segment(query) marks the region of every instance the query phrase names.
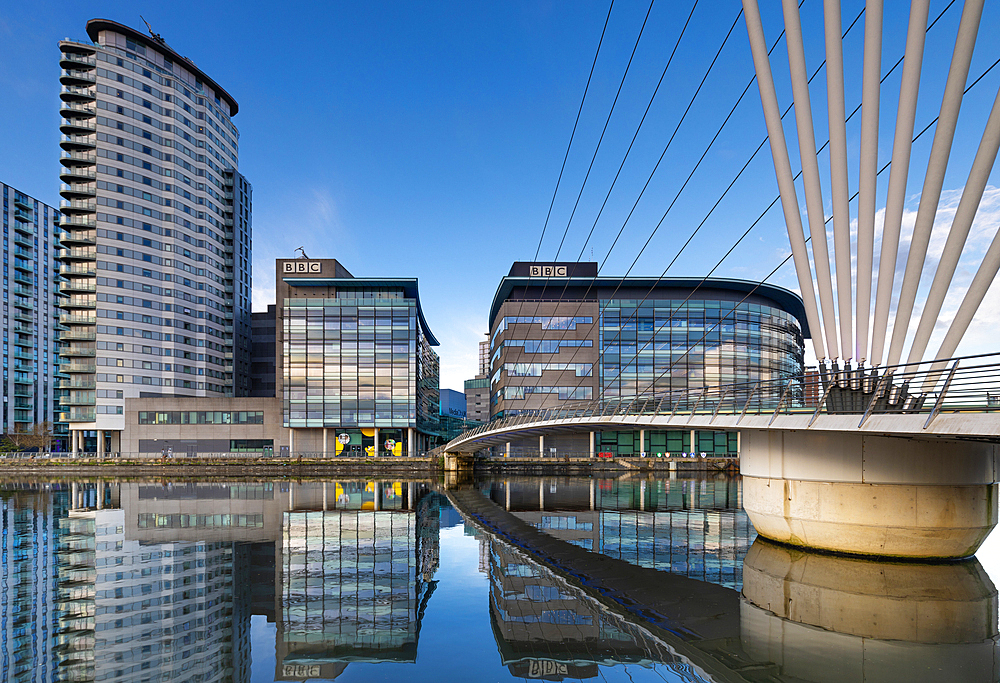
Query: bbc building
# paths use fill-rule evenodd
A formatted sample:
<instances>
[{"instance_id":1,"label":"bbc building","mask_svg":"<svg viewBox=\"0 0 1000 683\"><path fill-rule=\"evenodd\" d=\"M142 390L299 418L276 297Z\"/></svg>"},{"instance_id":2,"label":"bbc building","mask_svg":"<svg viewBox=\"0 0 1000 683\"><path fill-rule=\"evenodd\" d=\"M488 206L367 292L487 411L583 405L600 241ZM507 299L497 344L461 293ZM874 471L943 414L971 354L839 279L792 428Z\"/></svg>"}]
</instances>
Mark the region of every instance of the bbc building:
<instances>
[{"instance_id":1,"label":"bbc building","mask_svg":"<svg viewBox=\"0 0 1000 683\"><path fill-rule=\"evenodd\" d=\"M597 400L629 402L633 399L701 389L722 385L764 382L803 374L804 338L810 337L800 296L786 289L758 282L728 279L600 277L597 263L516 263L501 281L490 309L490 417L495 418ZM644 434L631 431L608 431L595 434L596 451L613 454L736 453L738 440L736 432L645 430ZM546 437L547 450L589 452L589 435ZM512 448L538 452L537 439L511 444Z\"/></svg>"}]
</instances>

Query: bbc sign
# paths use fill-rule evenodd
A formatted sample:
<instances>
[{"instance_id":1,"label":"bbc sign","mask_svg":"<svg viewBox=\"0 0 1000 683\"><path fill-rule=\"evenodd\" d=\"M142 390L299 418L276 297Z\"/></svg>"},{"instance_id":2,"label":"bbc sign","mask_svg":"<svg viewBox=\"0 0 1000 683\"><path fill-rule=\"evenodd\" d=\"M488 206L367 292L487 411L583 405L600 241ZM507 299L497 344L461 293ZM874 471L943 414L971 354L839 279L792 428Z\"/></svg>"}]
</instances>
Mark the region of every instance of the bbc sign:
<instances>
[{"instance_id":1,"label":"bbc sign","mask_svg":"<svg viewBox=\"0 0 1000 683\"><path fill-rule=\"evenodd\" d=\"M530 276L545 277L552 277L567 276L567 266L530 265Z\"/></svg>"},{"instance_id":2,"label":"bbc sign","mask_svg":"<svg viewBox=\"0 0 1000 683\"><path fill-rule=\"evenodd\" d=\"M310 261L296 260L283 263L283 273L288 274L306 273L317 274L321 273L321 263L316 261Z\"/></svg>"}]
</instances>

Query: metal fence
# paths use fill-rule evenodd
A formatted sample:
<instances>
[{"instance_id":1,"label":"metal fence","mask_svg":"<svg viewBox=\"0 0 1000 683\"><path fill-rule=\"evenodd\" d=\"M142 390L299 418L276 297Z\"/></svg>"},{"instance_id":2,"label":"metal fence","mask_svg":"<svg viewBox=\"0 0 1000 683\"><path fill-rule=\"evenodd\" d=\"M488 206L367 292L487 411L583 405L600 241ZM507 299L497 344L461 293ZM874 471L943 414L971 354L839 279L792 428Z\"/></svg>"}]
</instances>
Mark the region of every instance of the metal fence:
<instances>
[{"instance_id":1,"label":"metal fence","mask_svg":"<svg viewBox=\"0 0 1000 683\"><path fill-rule=\"evenodd\" d=\"M456 441L475 437L480 434L530 423L564 419L651 415L664 416L687 415L770 415L771 419L784 414L811 414L810 425L820 414L857 414L860 428L872 414L927 414L926 427L939 413L980 412L1000 412L1000 354L983 354L975 356L871 368L833 363L810 369L801 375L757 382L721 385L698 390L670 391L625 399L605 398L587 402L564 403L560 407L522 411L486 423L457 437Z\"/></svg>"}]
</instances>

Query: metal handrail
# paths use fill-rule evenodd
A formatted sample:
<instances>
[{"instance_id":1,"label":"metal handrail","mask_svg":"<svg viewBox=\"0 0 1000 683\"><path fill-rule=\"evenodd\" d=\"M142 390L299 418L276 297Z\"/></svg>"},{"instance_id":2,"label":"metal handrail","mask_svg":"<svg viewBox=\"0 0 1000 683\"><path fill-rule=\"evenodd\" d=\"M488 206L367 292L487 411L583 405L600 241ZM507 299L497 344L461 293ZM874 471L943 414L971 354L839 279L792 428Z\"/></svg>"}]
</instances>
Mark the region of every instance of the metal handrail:
<instances>
[{"instance_id":1,"label":"metal handrail","mask_svg":"<svg viewBox=\"0 0 1000 683\"><path fill-rule=\"evenodd\" d=\"M769 426L779 414L810 413L809 427L824 413L831 414L851 413L852 401L862 415L859 429L873 413L929 413L925 428L942 412L1000 412L1000 352L942 360L932 360L878 367L840 368L836 366L820 366L819 370L791 377L743 383L736 383L679 391L672 389L616 399L599 398L586 402L568 403L559 408L538 409L494 420L458 436L454 441L465 441L499 429L546 419L584 418L643 415L677 416L678 412L690 410L688 422L704 402L715 401L710 424L721 414L739 414L738 425L754 405L758 414L766 410L771 412ZM814 406L793 389L798 385L807 387L822 382L824 390L818 405ZM833 389L848 393L847 402L828 403ZM857 401L857 391L866 395L873 384L874 390L861 411ZM943 386L936 396L930 391L946 377ZM781 392L776 405L774 399L780 386ZM973 365L968 361L991 360ZM919 387L920 391L911 393L911 387ZM944 369L949 361L953 366L948 370ZM933 405L928 399L934 395Z\"/></svg>"}]
</instances>

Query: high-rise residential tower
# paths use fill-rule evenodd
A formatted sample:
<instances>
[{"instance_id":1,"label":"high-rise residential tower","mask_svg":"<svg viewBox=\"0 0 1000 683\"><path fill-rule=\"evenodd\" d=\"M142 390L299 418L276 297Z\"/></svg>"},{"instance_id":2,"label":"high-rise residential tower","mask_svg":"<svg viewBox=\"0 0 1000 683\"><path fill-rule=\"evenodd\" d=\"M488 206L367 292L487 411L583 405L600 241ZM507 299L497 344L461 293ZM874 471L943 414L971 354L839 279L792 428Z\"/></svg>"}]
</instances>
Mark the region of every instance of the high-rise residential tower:
<instances>
[{"instance_id":1,"label":"high-rise residential tower","mask_svg":"<svg viewBox=\"0 0 1000 683\"><path fill-rule=\"evenodd\" d=\"M3 383L0 391L3 397L0 435L30 431L34 425L49 423L50 428L59 419L56 336L59 329L58 309L54 307L59 294L59 277L54 256L59 246L59 211L1 182L0 193L3 202L0 214L3 231ZM53 437L65 437L65 424L55 426Z\"/></svg>"},{"instance_id":2,"label":"high-rise residential tower","mask_svg":"<svg viewBox=\"0 0 1000 683\"><path fill-rule=\"evenodd\" d=\"M231 120L239 108L235 100L206 73L168 46L158 34L146 35L110 20L94 19L86 24L91 43L60 41L62 140L63 247L64 299L62 369L69 374L63 419L70 424L73 450L119 450L124 398L167 396L216 397L249 395L251 264L251 187L238 171L238 132Z\"/></svg>"}]
</instances>

